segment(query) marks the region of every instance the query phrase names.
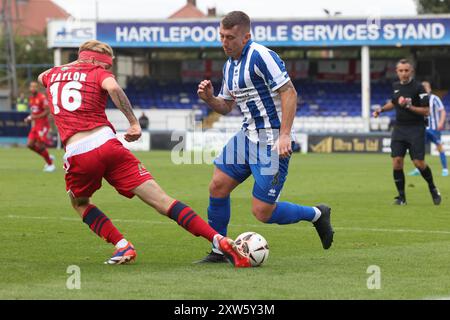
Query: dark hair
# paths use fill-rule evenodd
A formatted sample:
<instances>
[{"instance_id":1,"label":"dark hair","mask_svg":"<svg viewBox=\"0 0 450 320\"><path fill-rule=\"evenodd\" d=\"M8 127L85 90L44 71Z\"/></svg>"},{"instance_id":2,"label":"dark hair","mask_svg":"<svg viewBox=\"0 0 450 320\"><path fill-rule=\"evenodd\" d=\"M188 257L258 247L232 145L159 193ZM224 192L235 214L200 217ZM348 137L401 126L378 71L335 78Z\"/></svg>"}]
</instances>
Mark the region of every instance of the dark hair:
<instances>
[{"instance_id":1,"label":"dark hair","mask_svg":"<svg viewBox=\"0 0 450 320\"><path fill-rule=\"evenodd\" d=\"M398 66L400 64L409 64L414 70L414 66L412 62L408 59L401 59L397 62L396 66Z\"/></svg>"},{"instance_id":2,"label":"dark hair","mask_svg":"<svg viewBox=\"0 0 450 320\"><path fill-rule=\"evenodd\" d=\"M249 16L245 13L241 11L233 11L229 13L222 19L221 23L224 29L230 29L234 27L235 26L239 26L243 27L244 30L249 32L250 30L250 26L251 24Z\"/></svg>"}]
</instances>

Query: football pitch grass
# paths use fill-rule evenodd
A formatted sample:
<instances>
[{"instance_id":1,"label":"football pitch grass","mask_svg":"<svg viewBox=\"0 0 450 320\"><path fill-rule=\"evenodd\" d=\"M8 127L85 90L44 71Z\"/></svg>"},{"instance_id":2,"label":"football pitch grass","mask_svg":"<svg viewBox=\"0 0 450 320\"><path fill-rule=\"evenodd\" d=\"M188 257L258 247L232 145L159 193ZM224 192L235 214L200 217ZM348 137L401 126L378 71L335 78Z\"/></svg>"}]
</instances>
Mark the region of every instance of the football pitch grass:
<instances>
[{"instance_id":1,"label":"football pitch grass","mask_svg":"<svg viewBox=\"0 0 450 320\"><path fill-rule=\"evenodd\" d=\"M235 269L229 264L201 265L191 263L203 257L210 248L206 239L194 237L171 220L160 215L136 199L129 200L120 196L105 182L92 201L107 214L121 231L136 246L138 257L135 265L109 266L102 264L112 253L113 247L100 239L83 224L71 207L65 191L64 178L61 161L62 151L51 150L57 157L57 172L48 174L42 172L43 160L26 149L0 149L0 236L4 257L0 267L0 299L303 299L430 299L450 297L450 178L440 177L440 165L437 157L427 156L443 198L441 206L434 206L424 180L420 177L406 177L408 206L392 206L395 189L392 178L391 161L388 155L294 154L290 164L289 175L280 200L312 205L324 202L332 206L332 221L335 228L335 242L330 250L323 250L315 230L308 221L289 226L269 225L258 222L251 213L251 193L253 182L251 178L232 193L232 215L228 234L233 237L245 231L254 231L262 234L269 242L270 254L268 261L261 268ZM162 187L172 196L191 205L205 220L208 201L208 185L214 168L210 165L176 165L171 162L170 152L138 152L137 155ZM73 265L80 267L81 289L69 290L65 284L72 274L66 272ZM378 274L380 270L380 289L368 289L379 283L372 281ZM412 169L409 161L405 171Z\"/></svg>"}]
</instances>

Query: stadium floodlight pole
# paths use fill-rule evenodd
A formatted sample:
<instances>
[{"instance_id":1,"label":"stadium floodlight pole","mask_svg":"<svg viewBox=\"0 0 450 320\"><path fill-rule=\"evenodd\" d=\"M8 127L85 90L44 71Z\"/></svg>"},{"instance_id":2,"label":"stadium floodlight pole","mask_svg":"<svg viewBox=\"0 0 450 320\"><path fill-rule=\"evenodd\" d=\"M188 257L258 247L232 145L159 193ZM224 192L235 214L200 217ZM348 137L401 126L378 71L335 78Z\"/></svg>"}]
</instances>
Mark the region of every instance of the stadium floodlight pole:
<instances>
[{"instance_id":1,"label":"stadium floodlight pole","mask_svg":"<svg viewBox=\"0 0 450 320\"><path fill-rule=\"evenodd\" d=\"M99 20L99 7L98 0L96 0L95 3L95 22L98 22Z\"/></svg>"},{"instance_id":2,"label":"stadium floodlight pole","mask_svg":"<svg viewBox=\"0 0 450 320\"><path fill-rule=\"evenodd\" d=\"M364 131L369 133L370 129L370 92L371 88L370 79L370 50L368 46L363 46L361 49L361 101L362 107L361 114L363 119L364 125Z\"/></svg>"},{"instance_id":3,"label":"stadium floodlight pole","mask_svg":"<svg viewBox=\"0 0 450 320\"><path fill-rule=\"evenodd\" d=\"M14 35L13 37L12 24L11 26L12 21L11 0L3 0L2 7L2 17L4 29L4 34L3 34L5 42L6 52L7 76L10 89L10 95L11 101L16 101L18 89L17 80L15 50Z\"/></svg>"},{"instance_id":4,"label":"stadium floodlight pole","mask_svg":"<svg viewBox=\"0 0 450 320\"><path fill-rule=\"evenodd\" d=\"M61 48L55 48L53 53L54 65L55 66L60 66L62 64L61 55Z\"/></svg>"}]
</instances>

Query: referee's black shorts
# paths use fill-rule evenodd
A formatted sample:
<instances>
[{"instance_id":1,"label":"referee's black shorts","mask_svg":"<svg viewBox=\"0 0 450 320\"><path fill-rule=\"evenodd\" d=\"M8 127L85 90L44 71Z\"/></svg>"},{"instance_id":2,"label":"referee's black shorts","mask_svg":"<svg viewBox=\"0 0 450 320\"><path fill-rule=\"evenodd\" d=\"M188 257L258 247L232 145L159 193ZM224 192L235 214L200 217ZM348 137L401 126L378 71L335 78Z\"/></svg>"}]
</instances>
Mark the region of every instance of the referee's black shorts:
<instances>
[{"instance_id":1,"label":"referee's black shorts","mask_svg":"<svg viewBox=\"0 0 450 320\"><path fill-rule=\"evenodd\" d=\"M424 160L425 156L425 127L422 125L418 125L414 126L395 126L392 133L391 144L391 157L405 157L407 149L409 153L412 160Z\"/></svg>"}]
</instances>

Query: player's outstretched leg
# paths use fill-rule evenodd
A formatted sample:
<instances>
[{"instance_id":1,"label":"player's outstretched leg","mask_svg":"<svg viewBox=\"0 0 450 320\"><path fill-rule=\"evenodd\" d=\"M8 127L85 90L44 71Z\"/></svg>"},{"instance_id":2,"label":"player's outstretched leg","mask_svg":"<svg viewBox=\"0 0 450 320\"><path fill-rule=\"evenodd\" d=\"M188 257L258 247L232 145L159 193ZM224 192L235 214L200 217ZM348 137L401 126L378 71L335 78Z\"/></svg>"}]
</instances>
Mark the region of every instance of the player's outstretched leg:
<instances>
[{"instance_id":1,"label":"player's outstretched leg","mask_svg":"<svg viewBox=\"0 0 450 320\"><path fill-rule=\"evenodd\" d=\"M267 214L271 205L263 202L254 198L253 203L253 212L258 220L271 224L274 223L283 225L296 223L302 221L307 221L312 222L320 238L324 249L329 249L333 243L334 231L331 224L331 208L322 204L314 207L303 206L288 202L279 202L272 206L273 210L271 214Z\"/></svg>"},{"instance_id":2,"label":"player's outstretched leg","mask_svg":"<svg viewBox=\"0 0 450 320\"><path fill-rule=\"evenodd\" d=\"M84 223L88 225L91 230L107 242L113 244L116 249L111 257L104 263L112 265L129 263L135 260L137 256L137 254L135 249L131 242L127 241L106 215L98 208L96 206L89 203L89 198L71 198L74 209L79 213L82 218Z\"/></svg>"},{"instance_id":3,"label":"player's outstretched leg","mask_svg":"<svg viewBox=\"0 0 450 320\"><path fill-rule=\"evenodd\" d=\"M216 247L223 252L228 261L236 267L250 267L251 265L248 257L242 256L237 249L232 239L225 237L221 235L204 221L194 210L185 204L168 196L154 180L149 180L131 191L145 202L154 208L160 213L167 216L178 223L182 227L195 236L200 236L208 240Z\"/></svg>"}]
</instances>

